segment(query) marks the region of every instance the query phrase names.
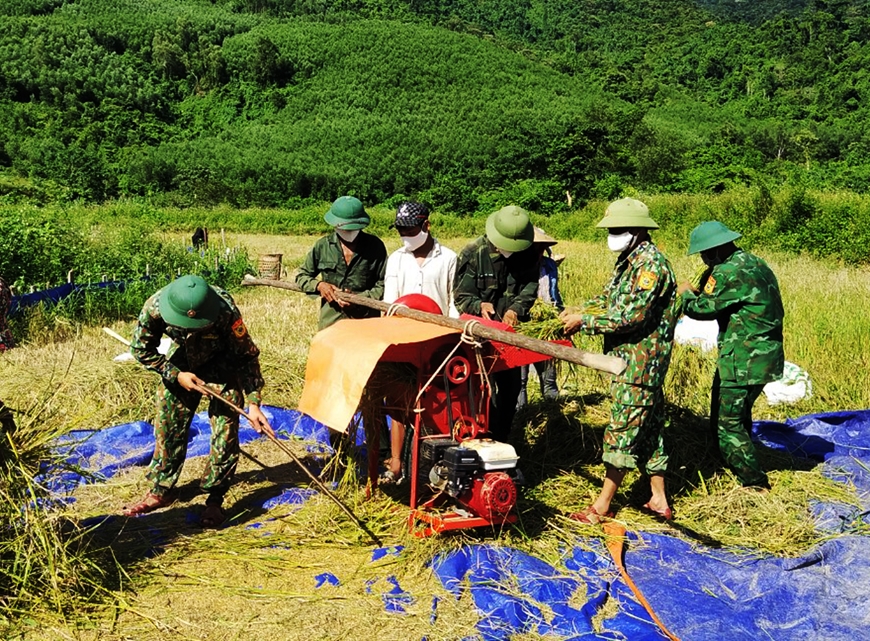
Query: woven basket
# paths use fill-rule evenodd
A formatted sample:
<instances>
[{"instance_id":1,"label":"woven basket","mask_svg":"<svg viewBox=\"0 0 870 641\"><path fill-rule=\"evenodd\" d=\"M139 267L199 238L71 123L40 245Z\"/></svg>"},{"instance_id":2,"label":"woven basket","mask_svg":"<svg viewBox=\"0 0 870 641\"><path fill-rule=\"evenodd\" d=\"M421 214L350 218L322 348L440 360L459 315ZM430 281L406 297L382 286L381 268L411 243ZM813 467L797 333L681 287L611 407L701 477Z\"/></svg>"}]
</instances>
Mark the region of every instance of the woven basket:
<instances>
[{"instance_id":1,"label":"woven basket","mask_svg":"<svg viewBox=\"0 0 870 641\"><path fill-rule=\"evenodd\" d=\"M258 269L258 274L261 279L279 280L281 276L282 266L282 260L283 254L263 254L259 256Z\"/></svg>"}]
</instances>

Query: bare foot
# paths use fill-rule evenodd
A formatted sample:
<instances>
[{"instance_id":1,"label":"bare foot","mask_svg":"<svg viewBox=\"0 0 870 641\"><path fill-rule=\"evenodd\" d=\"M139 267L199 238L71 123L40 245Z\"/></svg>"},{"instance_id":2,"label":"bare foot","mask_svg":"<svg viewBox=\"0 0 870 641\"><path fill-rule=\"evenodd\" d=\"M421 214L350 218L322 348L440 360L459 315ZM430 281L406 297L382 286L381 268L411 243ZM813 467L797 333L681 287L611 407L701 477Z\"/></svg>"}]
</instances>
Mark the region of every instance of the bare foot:
<instances>
[{"instance_id":1,"label":"bare foot","mask_svg":"<svg viewBox=\"0 0 870 641\"><path fill-rule=\"evenodd\" d=\"M221 506L214 504L207 504L200 519L200 525L204 528L215 528L221 525L225 521L226 516Z\"/></svg>"}]
</instances>

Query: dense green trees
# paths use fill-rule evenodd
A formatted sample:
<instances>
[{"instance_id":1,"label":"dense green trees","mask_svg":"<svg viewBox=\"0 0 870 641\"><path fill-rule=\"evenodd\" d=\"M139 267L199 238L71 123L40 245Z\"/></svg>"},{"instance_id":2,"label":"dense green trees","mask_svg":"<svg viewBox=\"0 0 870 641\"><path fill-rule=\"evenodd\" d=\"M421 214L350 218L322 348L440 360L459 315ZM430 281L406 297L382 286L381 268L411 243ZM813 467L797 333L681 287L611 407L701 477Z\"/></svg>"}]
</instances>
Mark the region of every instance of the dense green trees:
<instances>
[{"instance_id":1,"label":"dense green trees","mask_svg":"<svg viewBox=\"0 0 870 641\"><path fill-rule=\"evenodd\" d=\"M353 192L371 203L414 194L444 209L468 213L507 199L547 212L566 206L566 190L577 200L612 197L626 190L716 192L739 185L784 183L865 190L870 186L870 137L866 134L870 24L863 0L778 1L756 6L722 0L362 0L190 0L118 1L8 0L0 9L0 199L103 199L125 196L151 196L173 204L291 205Z\"/></svg>"}]
</instances>

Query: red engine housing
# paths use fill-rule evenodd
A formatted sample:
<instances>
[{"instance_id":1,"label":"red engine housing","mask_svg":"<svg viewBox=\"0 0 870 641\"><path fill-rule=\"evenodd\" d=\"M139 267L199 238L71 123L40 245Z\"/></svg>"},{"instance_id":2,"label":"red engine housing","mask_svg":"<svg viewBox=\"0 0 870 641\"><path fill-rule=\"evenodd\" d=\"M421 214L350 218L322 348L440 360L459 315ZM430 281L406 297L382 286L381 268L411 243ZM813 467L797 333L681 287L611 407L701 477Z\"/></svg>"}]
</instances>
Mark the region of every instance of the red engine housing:
<instances>
[{"instance_id":1,"label":"red engine housing","mask_svg":"<svg viewBox=\"0 0 870 641\"><path fill-rule=\"evenodd\" d=\"M516 505L517 497L517 487L509 475L503 472L487 472L480 476L476 476L471 489L465 492L457 500L470 509L474 514L493 520L505 517L510 514Z\"/></svg>"}]
</instances>

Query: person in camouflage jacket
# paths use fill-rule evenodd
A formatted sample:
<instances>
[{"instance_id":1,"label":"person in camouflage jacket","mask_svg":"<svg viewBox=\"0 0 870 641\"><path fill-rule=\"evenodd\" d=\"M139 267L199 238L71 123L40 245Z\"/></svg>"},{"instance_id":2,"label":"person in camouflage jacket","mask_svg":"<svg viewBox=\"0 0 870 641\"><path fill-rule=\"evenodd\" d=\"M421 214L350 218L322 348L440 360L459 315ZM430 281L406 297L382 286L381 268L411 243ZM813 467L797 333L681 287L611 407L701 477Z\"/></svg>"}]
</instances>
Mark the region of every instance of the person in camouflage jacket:
<instances>
[{"instance_id":1,"label":"person in camouflage jacket","mask_svg":"<svg viewBox=\"0 0 870 641\"><path fill-rule=\"evenodd\" d=\"M696 292L689 283L681 283L680 290L685 315L698 320L717 320L719 326L717 370L713 382L711 397L711 427L717 437L723 458L744 486L767 489L770 483L759 462L756 449L751 440L752 406L761 393L764 385L781 377L784 369L783 332L784 311L777 279L767 264L760 258L735 246L733 241L741 235L714 221L703 223L694 229L690 238L690 254L700 253L703 260L711 269Z\"/></svg>"},{"instance_id":2,"label":"person in camouflage jacket","mask_svg":"<svg viewBox=\"0 0 870 641\"><path fill-rule=\"evenodd\" d=\"M457 262L453 291L455 306L460 313L500 321L512 327L526 319L537 296L538 282L537 254L532 248L534 229L527 212L518 206L507 206L489 216L486 225L486 234L469 243L460 253ZM489 417L489 431L495 440L506 440L509 435L522 385L520 368L513 368L494 373L492 379L495 387Z\"/></svg>"},{"instance_id":3,"label":"person in camouflage jacket","mask_svg":"<svg viewBox=\"0 0 870 641\"><path fill-rule=\"evenodd\" d=\"M560 314L566 333L604 334L604 352L624 359L628 367L611 382L611 422L605 431L603 460L606 467L606 475L601 492L591 505L571 517L586 523L598 523L602 517L611 516L610 505L627 471L642 466L650 478L652 498L642 507L652 514L669 520L672 516L666 495L664 475L668 460L663 444L664 408L663 385L669 365L678 312L675 276L667 259L650 240L649 229L659 228L642 202L628 198L611 203L598 226L609 229L608 246L619 253L612 278L602 294L586 303L579 313L567 311Z\"/></svg>"},{"instance_id":4,"label":"person in camouflage jacket","mask_svg":"<svg viewBox=\"0 0 870 641\"><path fill-rule=\"evenodd\" d=\"M335 201L325 216L325 221L334 227L334 232L318 240L306 257L296 276L296 282L304 293L321 296L321 306L318 331L346 318L368 318L380 316L380 311L360 306L355 306L339 300L334 295L336 291L353 292L372 299L381 300L384 292L384 278L387 259L387 252L382 240L362 231L371 221L358 198L343 196Z\"/></svg>"},{"instance_id":5,"label":"person in camouflage jacket","mask_svg":"<svg viewBox=\"0 0 870 641\"><path fill-rule=\"evenodd\" d=\"M180 278L158 291L147 300L138 318L131 342L131 352L138 362L161 376L161 386L158 396L158 416L155 428L155 449L146 476L153 486L143 501L125 509L125 515L132 516L146 513L170 504L176 499L175 488L186 456L189 428L202 396L196 388L209 384L221 386L221 396L237 405L248 404L248 415L255 430L275 435L259 407L264 384L259 363L259 350L252 340L232 297L222 289L208 285L201 277L188 275ZM215 526L224 520L222 504L236 468L240 452L238 435L239 415L218 399L210 399L208 409L212 430L208 462L200 485L208 495L202 521L203 526ZM157 351L162 335L172 338L172 345L167 356Z\"/></svg>"}]
</instances>

